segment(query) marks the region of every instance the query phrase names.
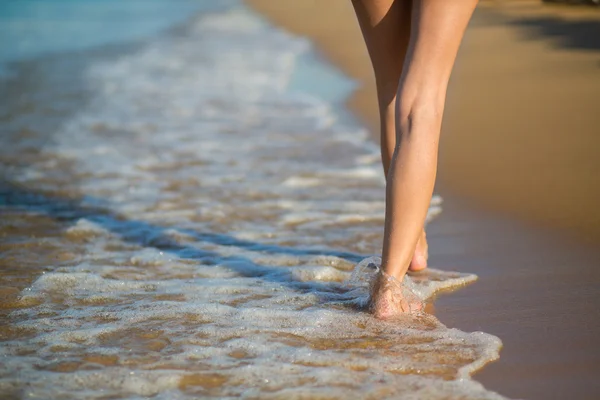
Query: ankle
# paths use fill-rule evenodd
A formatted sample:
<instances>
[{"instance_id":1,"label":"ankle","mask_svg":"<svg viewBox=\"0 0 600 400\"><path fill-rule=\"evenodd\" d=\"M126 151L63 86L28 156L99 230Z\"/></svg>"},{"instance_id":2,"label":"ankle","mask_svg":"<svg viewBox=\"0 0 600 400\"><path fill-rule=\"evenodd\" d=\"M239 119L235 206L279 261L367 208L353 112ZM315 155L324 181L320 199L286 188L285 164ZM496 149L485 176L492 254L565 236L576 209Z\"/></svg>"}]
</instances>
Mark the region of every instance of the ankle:
<instances>
[{"instance_id":1,"label":"ankle","mask_svg":"<svg viewBox=\"0 0 600 400\"><path fill-rule=\"evenodd\" d=\"M391 260L387 262L382 262L380 270L380 274L385 277L388 277L396 280L402 282L410 264L410 260L406 261L401 261L397 262Z\"/></svg>"}]
</instances>

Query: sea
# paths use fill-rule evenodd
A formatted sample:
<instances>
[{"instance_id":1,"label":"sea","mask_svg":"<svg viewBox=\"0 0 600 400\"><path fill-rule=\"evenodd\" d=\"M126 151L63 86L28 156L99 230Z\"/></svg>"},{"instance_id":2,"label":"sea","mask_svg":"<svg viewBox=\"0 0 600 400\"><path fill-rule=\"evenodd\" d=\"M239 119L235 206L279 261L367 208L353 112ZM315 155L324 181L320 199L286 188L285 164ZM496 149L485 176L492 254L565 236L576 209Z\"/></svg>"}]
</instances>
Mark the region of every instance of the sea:
<instances>
[{"instance_id":1,"label":"sea","mask_svg":"<svg viewBox=\"0 0 600 400\"><path fill-rule=\"evenodd\" d=\"M310 41L273 26L238 0L3 0L0 4L0 336L0 397L12 399L204 399L503 399L471 378L473 373L500 355L501 339L483 332L465 332L445 326L430 313L408 314L392 321L377 321L367 310L370 276L365 266L379 261L383 227L385 186L378 149L366 131L343 106L356 84L322 60ZM429 305L438 292L457 289L476 280L473 274L431 269L407 277L407 285ZM434 195L427 220L433 224L442 207L442 199Z\"/></svg>"}]
</instances>

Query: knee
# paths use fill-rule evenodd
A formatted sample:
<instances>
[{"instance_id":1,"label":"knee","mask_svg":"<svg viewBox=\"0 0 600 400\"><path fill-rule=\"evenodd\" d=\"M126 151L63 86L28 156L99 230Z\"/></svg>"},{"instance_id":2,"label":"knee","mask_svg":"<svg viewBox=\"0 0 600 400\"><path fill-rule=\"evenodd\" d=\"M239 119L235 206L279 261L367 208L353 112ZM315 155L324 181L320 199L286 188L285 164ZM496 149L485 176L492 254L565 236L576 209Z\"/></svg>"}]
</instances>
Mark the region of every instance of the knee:
<instances>
[{"instance_id":1,"label":"knee","mask_svg":"<svg viewBox=\"0 0 600 400\"><path fill-rule=\"evenodd\" d=\"M401 122L409 120L423 122L432 122L442 118L444 109L445 95L445 91L438 90L434 87L432 88L425 87L412 90L403 88L399 91L396 110L399 121Z\"/></svg>"},{"instance_id":2,"label":"knee","mask_svg":"<svg viewBox=\"0 0 600 400\"><path fill-rule=\"evenodd\" d=\"M440 132L445 100L445 94L438 91L426 89L412 92L401 90L398 94L396 112L398 131L404 139L415 135L431 137L438 137Z\"/></svg>"}]
</instances>

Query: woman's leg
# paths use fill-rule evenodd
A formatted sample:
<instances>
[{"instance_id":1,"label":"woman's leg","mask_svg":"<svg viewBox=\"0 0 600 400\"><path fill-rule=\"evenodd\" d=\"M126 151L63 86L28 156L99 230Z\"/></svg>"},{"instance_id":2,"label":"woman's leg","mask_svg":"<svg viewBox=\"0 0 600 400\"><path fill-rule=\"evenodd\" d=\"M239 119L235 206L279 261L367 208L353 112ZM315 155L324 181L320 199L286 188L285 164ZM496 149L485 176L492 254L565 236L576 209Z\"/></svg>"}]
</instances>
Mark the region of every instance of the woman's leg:
<instances>
[{"instance_id":1,"label":"woman's leg","mask_svg":"<svg viewBox=\"0 0 600 400\"><path fill-rule=\"evenodd\" d=\"M396 141L395 122L395 101L400 77L409 42L411 14L411 0L352 0L353 4L362 33L365 40L373 68L375 77L380 115L381 149L381 154L384 172L387 176Z\"/></svg>"},{"instance_id":2,"label":"woman's leg","mask_svg":"<svg viewBox=\"0 0 600 400\"><path fill-rule=\"evenodd\" d=\"M382 255L384 272L398 280L402 280L410 264L416 244L420 237L433 191L437 166L438 145L447 86L456 55L465 30L478 0L413 0L412 8L410 42L398 88L397 101L397 138L387 181L384 243ZM387 318L410 309L410 305L396 294L383 282L385 277L381 276L373 296L373 311L379 318Z\"/></svg>"},{"instance_id":3,"label":"woman's leg","mask_svg":"<svg viewBox=\"0 0 600 400\"><path fill-rule=\"evenodd\" d=\"M382 162L386 180L396 141L395 113L398 85L409 43L411 16L411 0L352 0L367 47L373 67L376 81L380 119L380 137ZM427 267L427 244L424 229L416 247L410 267L411 270L419 270Z\"/></svg>"}]
</instances>

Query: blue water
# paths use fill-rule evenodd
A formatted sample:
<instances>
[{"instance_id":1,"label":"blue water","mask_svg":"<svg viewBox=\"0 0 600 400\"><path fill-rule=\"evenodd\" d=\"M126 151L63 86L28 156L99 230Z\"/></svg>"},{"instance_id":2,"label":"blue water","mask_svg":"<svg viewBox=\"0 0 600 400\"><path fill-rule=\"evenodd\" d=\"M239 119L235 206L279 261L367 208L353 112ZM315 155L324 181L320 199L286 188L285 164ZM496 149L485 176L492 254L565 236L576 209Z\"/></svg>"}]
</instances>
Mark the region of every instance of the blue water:
<instances>
[{"instance_id":1,"label":"blue water","mask_svg":"<svg viewBox=\"0 0 600 400\"><path fill-rule=\"evenodd\" d=\"M226 9L239 4L239 0L1 0L0 5L0 71L6 62L25 60L51 54L82 50L98 46L133 41L148 38L183 22L199 13ZM355 88L355 83L329 66L315 62L313 53L308 53L299 59L290 83L291 91L310 93L328 102L339 103Z\"/></svg>"},{"instance_id":2,"label":"blue water","mask_svg":"<svg viewBox=\"0 0 600 400\"><path fill-rule=\"evenodd\" d=\"M84 49L95 46L140 39L153 35L177 23L185 20L198 12L220 9L228 5L232 1L196 0L1 0L0 5L0 63L33 58L42 55Z\"/></svg>"}]
</instances>

